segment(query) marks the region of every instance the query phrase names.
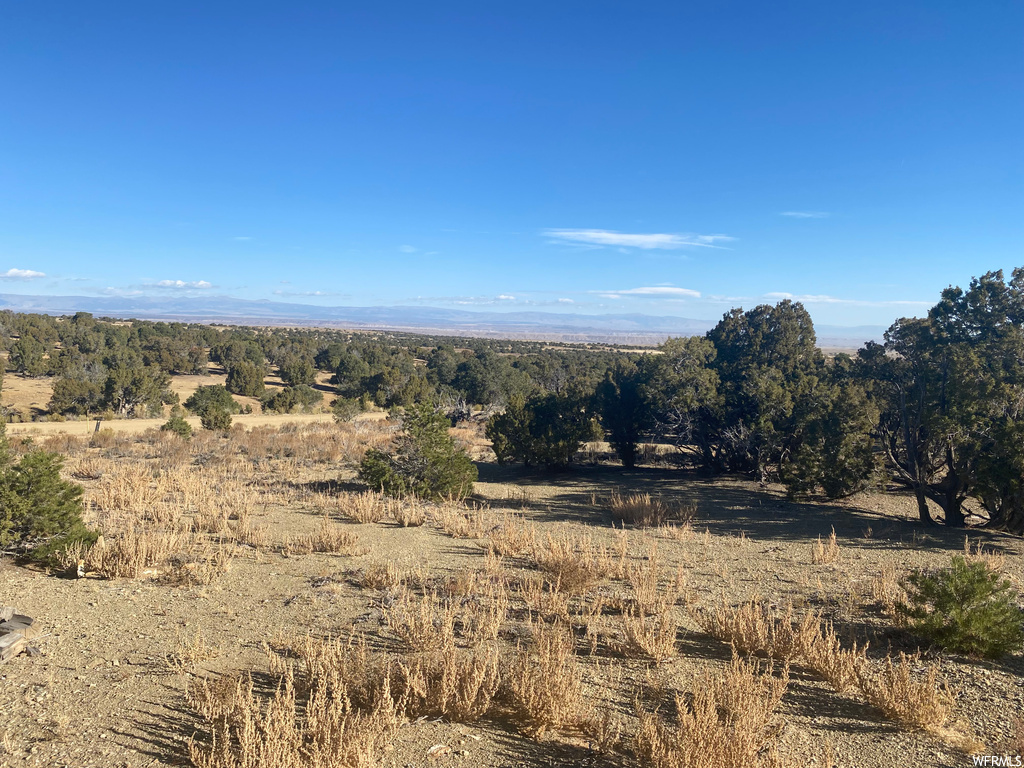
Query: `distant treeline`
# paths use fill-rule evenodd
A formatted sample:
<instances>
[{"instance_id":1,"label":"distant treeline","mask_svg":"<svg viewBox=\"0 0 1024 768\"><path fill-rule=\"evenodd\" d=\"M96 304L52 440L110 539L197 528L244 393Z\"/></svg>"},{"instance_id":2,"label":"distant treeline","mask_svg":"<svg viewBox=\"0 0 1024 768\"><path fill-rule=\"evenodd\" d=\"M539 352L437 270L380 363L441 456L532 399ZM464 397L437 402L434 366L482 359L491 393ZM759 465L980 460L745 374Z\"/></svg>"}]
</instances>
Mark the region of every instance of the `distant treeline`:
<instances>
[{"instance_id":1,"label":"distant treeline","mask_svg":"<svg viewBox=\"0 0 1024 768\"><path fill-rule=\"evenodd\" d=\"M897 320L886 333L884 344L869 342L855 354L827 358L818 350L812 320L801 304L788 301L728 312L707 335L668 340L653 353L585 345L312 329L214 328L196 324L102 321L82 312L67 318L0 312L0 340L10 349L8 368L31 376L55 376L50 412L67 417L109 413L128 417L154 414L177 399L169 389L170 374L207 373L209 360L226 370L229 393L262 399L264 407L285 411L319 404L323 394L314 387L317 371L329 372L337 394L332 404L339 418L373 404L384 408L429 403L455 422L482 414L499 460L553 466L569 464L583 441L606 437L626 467L634 464L641 441L672 441L693 463L712 473L746 473L763 481L780 480L793 496L820 494L836 499L869 486L895 483L914 492L922 521L931 522L928 499L942 508L946 525L964 526L966 508L988 518L991 526L1024 532L1024 267L1008 282L996 271L972 281L968 289L948 288L925 318ZM273 365L286 386L268 397L263 380Z\"/></svg>"}]
</instances>

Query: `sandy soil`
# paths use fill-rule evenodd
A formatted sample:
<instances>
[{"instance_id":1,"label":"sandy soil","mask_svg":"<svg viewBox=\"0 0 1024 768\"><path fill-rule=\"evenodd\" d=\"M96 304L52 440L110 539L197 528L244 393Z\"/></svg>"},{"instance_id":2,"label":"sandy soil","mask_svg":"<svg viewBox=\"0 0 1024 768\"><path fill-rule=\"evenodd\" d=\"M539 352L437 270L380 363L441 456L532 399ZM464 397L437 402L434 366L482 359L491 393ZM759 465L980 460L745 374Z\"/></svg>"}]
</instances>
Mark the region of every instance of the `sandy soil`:
<instances>
[{"instance_id":1,"label":"sandy soil","mask_svg":"<svg viewBox=\"0 0 1024 768\"><path fill-rule=\"evenodd\" d=\"M483 541L452 538L436 525L405 529L390 522L347 526L366 550L357 556L262 554L236 557L229 571L208 586L172 586L155 577L137 580L67 579L0 562L0 601L38 618L46 631L37 658L24 655L0 667L0 767L29 766L170 766L187 764L186 745L197 725L181 694L190 675L264 668L262 642L285 634L334 636L356 630L387 644L380 622L381 592L356 586L347 574L385 562L443 577L480 569L484 564ZM870 596L870 583L887 566L900 571L943 564L963 547L963 533L917 527L909 498L867 493L841 504L791 503L776 489L734 479L707 480L679 470L650 466L628 471L613 466L584 466L557 475L481 462L477 498L493 515L508 511L523 515L543 536L585 533L612 547L619 540L601 500L613 490L637 490L697 504L695 534L685 538L635 530L627 532L630 556L638 562L655 554L669 572L681 566L698 604L760 596L774 602L821 609L860 640L870 637L877 651L905 649L908 640L880 615ZM794 765L813 764L826 740L836 746L841 767L965 766L970 759L933 735L901 729L857 699L838 695L805 670L795 668L781 710L783 751ZM570 737L527 738L508 723L483 721L469 726L429 720L402 726L384 766L592 766L621 764L590 751L585 741ZM688 618L680 629L680 658L663 665L601 654L580 654L589 699L626 710L638 684L689 687L707 669L720 669L730 658L728 647L703 634ZM930 659L956 688L956 717L962 728L991 746L1010 736L1011 713L1024 711L1024 660L1019 654L999 662L978 662L938 654ZM266 488L315 489L352 476L350 468L261 459L261 481ZM276 537L310 532L318 522L319 511L299 494L290 502L270 501L254 517ZM1006 571L1019 588L1024 587L1024 540L999 534L972 533L971 538L1005 555ZM828 566L811 564L813 542L834 528L841 548L841 560ZM185 676L172 663L183 642L206 650ZM453 753L435 760L425 755L436 743L452 746ZM505 564L510 573L529 574L528 563L510 558ZM85 481L92 495L99 481Z\"/></svg>"}]
</instances>

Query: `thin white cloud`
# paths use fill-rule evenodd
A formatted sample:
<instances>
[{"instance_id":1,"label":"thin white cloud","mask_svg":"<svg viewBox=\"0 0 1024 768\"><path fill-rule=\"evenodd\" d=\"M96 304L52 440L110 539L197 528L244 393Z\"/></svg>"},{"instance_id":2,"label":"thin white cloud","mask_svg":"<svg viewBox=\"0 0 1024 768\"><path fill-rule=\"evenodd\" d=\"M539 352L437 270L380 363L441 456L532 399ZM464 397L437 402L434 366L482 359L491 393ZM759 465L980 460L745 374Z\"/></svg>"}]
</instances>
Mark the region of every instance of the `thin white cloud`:
<instances>
[{"instance_id":1,"label":"thin white cloud","mask_svg":"<svg viewBox=\"0 0 1024 768\"><path fill-rule=\"evenodd\" d=\"M598 291L593 291L589 293L596 293L604 298L616 299L626 296L640 296L656 298L670 298L674 299L695 298L701 298L701 292L694 290L672 286L658 285L627 289Z\"/></svg>"},{"instance_id":2,"label":"thin white cloud","mask_svg":"<svg viewBox=\"0 0 1024 768\"><path fill-rule=\"evenodd\" d=\"M235 241L250 241L254 239L253 237L249 236L238 236L231 238Z\"/></svg>"},{"instance_id":3,"label":"thin white cloud","mask_svg":"<svg viewBox=\"0 0 1024 768\"><path fill-rule=\"evenodd\" d=\"M619 247L634 248L646 250L661 249L667 250L692 247L722 248L714 243L734 241L733 237L720 234L703 235L683 233L625 233L607 230L593 229L546 229L543 234L557 242L565 244L582 245L597 247Z\"/></svg>"},{"instance_id":4,"label":"thin white cloud","mask_svg":"<svg viewBox=\"0 0 1024 768\"><path fill-rule=\"evenodd\" d=\"M45 273L38 271L26 269L10 268L6 272L0 273L0 279L9 280L29 280L47 277Z\"/></svg>"},{"instance_id":5,"label":"thin white cloud","mask_svg":"<svg viewBox=\"0 0 1024 768\"><path fill-rule=\"evenodd\" d=\"M817 211L788 211L782 212L778 215L794 218L803 219L815 219L826 218L830 216L830 213Z\"/></svg>"},{"instance_id":6,"label":"thin white cloud","mask_svg":"<svg viewBox=\"0 0 1024 768\"><path fill-rule=\"evenodd\" d=\"M770 292L763 294L763 298L779 301L787 299L805 304L836 304L879 307L888 306L931 306L934 302L917 300L884 300L848 299L825 295L804 294L800 295L787 292Z\"/></svg>"},{"instance_id":7,"label":"thin white cloud","mask_svg":"<svg viewBox=\"0 0 1024 768\"><path fill-rule=\"evenodd\" d=\"M310 291L287 291L278 289L273 291L274 295L285 297L337 297L348 296L348 294L344 294L332 291L322 291L318 290Z\"/></svg>"},{"instance_id":8,"label":"thin white cloud","mask_svg":"<svg viewBox=\"0 0 1024 768\"><path fill-rule=\"evenodd\" d=\"M496 298L502 301L513 301L517 299L514 295L504 294L499 294Z\"/></svg>"},{"instance_id":9,"label":"thin white cloud","mask_svg":"<svg viewBox=\"0 0 1024 768\"><path fill-rule=\"evenodd\" d=\"M155 283L155 287L173 289L208 289L214 287L210 282L203 280L194 281L168 280L160 280Z\"/></svg>"},{"instance_id":10,"label":"thin white cloud","mask_svg":"<svg viewBox=\"0 0 1024 768\"><path fill-rule=\"evenodd\" d=\"M575 303L573 299L569 298L559 298L556 300L560 303L567 304L571 304Z\"/></svg>"},{"instance_id":11,"label":"thin white cloud","mask_svg":"<svg viewBox=\"0 0 1024 768\"><path fill-rule=\"evenodd\" d=\"M398 248L400 252L409 254L416 253L418 249L416 247L409 245L402 245Z\"/></svg>"}]
</instances>

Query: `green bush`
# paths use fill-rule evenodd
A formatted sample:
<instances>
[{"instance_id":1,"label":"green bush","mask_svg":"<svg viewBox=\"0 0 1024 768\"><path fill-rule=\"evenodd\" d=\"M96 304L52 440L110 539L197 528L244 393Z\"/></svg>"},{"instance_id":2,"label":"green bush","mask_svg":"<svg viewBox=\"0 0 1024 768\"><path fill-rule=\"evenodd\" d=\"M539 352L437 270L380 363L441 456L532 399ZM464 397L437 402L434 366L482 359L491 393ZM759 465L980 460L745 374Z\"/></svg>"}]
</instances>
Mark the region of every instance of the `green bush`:
<instances>
[{"instance_id":1,"label":"green bush","mask_svg":"<svg viewBox=\"0 0 1024 768\"><path fill-rule=\"evenodd\" d=\"M184 403L185 408L197 415L201 415L210 408L218 408L229 413L238 413L239 405L225 387L221 385L200 386Z\"/></svg>"},{"instance_id":2,"label":"green bush","mask_svg":"<svg viewBox=\"0 0 1024 768\"><path fill-rule=\"evenodd\" d=\"M58 536L82 527L82 487L62 479L60 475L64 459L57 454L34 450L29 452L15 465L8 451L5 437L0 431L0 547L27 546L35 540Z\"/></svg>"},{"instance_id":3,"label":"green bush","mask_svg":"<svg viewBox=\"0 0 1024 768\"><path fill-rule=\"evenodd\" d=\"M193 431L191 425L179 414L172 414L168 421L160 427L161 431L170 431L186 440L191 438Z\"/></svg>"},{"instance_id":4,"label":"green bush","mask_svg":"<svg viewBox=\"0 0 1024 768\"><path fill-rule=\"evenodd\" d=\"M204 429L226 432L231 429L232 423L231 414L220 408L213 407L208 409L200 415L201 424Z\"/></svg>"},{"instance_id":5,"label":"green bush","mask_svg":"<svg viewBox=\"0 0 1024 768\"><path fill-rule=\"evenodd\" d=\"M334 418L337 423L350 422L353 418L364 410L364 405L363 401L357 398L351 398L339 397L331 403L331 408Z\"/></svg>"},{"instance_id":6,"label":"green bush","mask_svg":"<svg viewBox=\"0 0 1024 768\"><path fill-rule=\"evenodd\" d=\"M264 410L282 413L289 413L297 409L304 410L321 403L323 398L322 393L306 385L297 385L284 388L265 398L262 402Z\"/></svg>"},{"instance_id":7,"label":"green bush","mask_svg":"<svg viewBox=\"0 0 1024 768\"><path fill-rule=\"evenodd\" d=\"M394 454L372 449L367 452L360 466L359 476L369 487L393 496L415 495L422 498L435 499L461 499L470 494L477 477L477 469L464 450L459 448L448 432L449 420L426 406L417 406L407 412L404 422L404 430Z\"/></svg>"},{"instance_id":8,"label":"green bush","mask_svg":"<svg viewBox=\"0 0 1024 768\"><path fill-rule=\"evenodd\" d=\"M996 658L1024 647L1024 617L1013 601L1014 592L1009 581L982 561L968 563L963 556L955 556L950 567L931 573L916 571L905 580L904 586L908 593L908 603L898 608L911 631L937 645L952 651L980 657Z\"/></svg>"},{"instance_id":9,"label":"green bush","mask_svg":"<svg viewBox=\"0 0 1024 768\"><path fill-rule=\"evenodd\" d=\"M487 424L486 436L490 439L499 464L520 461L528 465L543 465L549 467L563 467L569 464L584 442L602 438L601 430L588 409L586 399L578 395L561 395L552 393L532 397L526 401L517 396L512 398L504 413L493 416Z\"/></svg>"}]
</instances>

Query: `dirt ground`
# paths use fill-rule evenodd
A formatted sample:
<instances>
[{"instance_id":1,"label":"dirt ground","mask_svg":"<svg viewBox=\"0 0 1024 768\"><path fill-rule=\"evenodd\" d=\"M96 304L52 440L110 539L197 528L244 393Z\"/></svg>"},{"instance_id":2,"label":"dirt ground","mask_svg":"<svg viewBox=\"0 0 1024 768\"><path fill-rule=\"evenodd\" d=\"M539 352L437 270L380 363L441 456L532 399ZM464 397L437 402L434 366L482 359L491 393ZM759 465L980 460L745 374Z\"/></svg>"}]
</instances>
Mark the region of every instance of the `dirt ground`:
<instances>
[{"instance_id":1,"label":"dirt ground","mask_svg":"<svg viewBox=\"0 0 1024 768\"><path fill-rule=\"evenodd\" d=\"M171 584L160 572L137 579L67 579L0 560L0 601L36 618L44 628L36 656L22 655L0 667L0 766L142 767L188 765L187 744L200 727L182 692L196 676L266 669L264 644L286 635L343 636L355 630L383 648L390 642L381 624L382 591L358 586L354 575L384 564L436 578L478 571L486 566L483 538L455 538L436 522L408 528L387 520L374 524L339 523L358 537L359 553L347 556L238 550L227 571L206 585ZM694 604L736 603L756 596L777 604L820 610L860 642L870 638L873 652L913 650L912 641L879 612L870 585L883 573L944 565L964 548L964 533L917 526L911 499L868 492L838 504L789 502L779 489L737 479L709 479L659 464L630 470L604 464L584 465L557 475L482 461L474 498L488 516L519 515L543 536L587 535L613 549L626 537L630 561L657 560L668 573L683 572ZM825 742L835 747L840 767L967 766L971 759L946 740L896 725L855 697L838 695L808 671L795 666L780 709L781 751L792 765L817 765ZM386 766L588 766L631 764L625 757L599 755L585 738L566 733L529 738L510 723L485 720L468 725L430 719L404 724L382 764ZM637 689L692 689L705 671L720 669L730 660L730 647L702 633L692 618L682 615L677 657L663 664L606 653L578 653L589 703L610 707L627 721ZM275 541L313 531L322 517L323 494L354 489L351 463L269 455L254 460L262 499L251 516ZM1013 712L1024 712L1024 659L1019 654L996 662L979 662L945 654L926 654L922 663L935 664L954 691L956 728L993 750L1011 737ZM616 531L605 501L612 492L647 492L667 500L697 505L692 533L663 529ZM1024 540L1000 534L971 531L970 539L1003 556L1004 570L1019 589L1024 588ZM122 449L77 448L67 471L86 462L107 462L108 474L125 462L159 461L159 448ZM841 553L836 563L812 564L812 547L834 529ZM511 574L531 574L530 563L510 556L501 566ZM82 480L93 503L100 497L101 478ZM427 754L438 743L452 748L437 758ZM608 581L597 589L613 591L619 587Z\"/></svg>"}]
</instances>

